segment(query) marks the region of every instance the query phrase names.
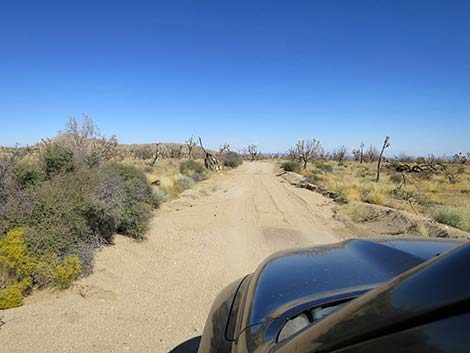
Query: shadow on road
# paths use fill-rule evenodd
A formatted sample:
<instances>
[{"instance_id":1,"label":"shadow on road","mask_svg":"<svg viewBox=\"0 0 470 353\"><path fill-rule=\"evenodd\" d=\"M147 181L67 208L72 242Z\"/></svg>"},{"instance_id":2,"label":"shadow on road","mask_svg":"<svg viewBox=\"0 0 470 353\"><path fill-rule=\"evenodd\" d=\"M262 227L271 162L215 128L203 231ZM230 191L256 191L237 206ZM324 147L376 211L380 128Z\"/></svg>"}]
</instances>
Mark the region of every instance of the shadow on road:
<instances>
[{"instance_id":1,"label":"shadow on road","mask_svg":"<svg viewBox=\"0 0 470 353\"><path fill-rule=\"evenodd\" d=\"M201 338L201 336L197 336L190 339L182 343L176 347L172 349L169 353L197 353L199 346Z\"/></svg>"}]
</instances>

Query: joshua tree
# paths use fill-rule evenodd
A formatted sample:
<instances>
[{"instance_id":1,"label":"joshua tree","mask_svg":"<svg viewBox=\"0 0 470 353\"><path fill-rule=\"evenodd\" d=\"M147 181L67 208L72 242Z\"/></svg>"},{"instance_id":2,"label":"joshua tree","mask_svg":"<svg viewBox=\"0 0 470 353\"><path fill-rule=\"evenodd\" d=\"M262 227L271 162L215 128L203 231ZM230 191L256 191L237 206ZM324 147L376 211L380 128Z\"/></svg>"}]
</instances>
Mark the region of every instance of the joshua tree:
<instances>
[{"instance_id":1,"label":"joshua tree","mask_svg":"<svg viewBox=\"0 0 470 353\"><path fill-rule=\"evenodd\" d=\"M364 145L365 146L363 142L361 140L360 149L360 162L362 165L363 161L364 152L363 154Z\"/></svg>"},{"instance_id":2,"label":"joshua tree","mask_svg":"<svg viewBox=\"0 0 470 353\"><path fill-rule=\"evenodd\" d=\"M344 145L333 151L332 155L332 159L338 161L339 164L343 163L346 157L347 151L347 149Z\"/></svg>"},{"instance_id":3,"label":"joshua tree","mask_svg":"<svg viewBox=\"0 0 470 353\"><path fill-rule=\"evenodd\" d=\"M196 147L197 144L196 141L195 142L192 136L186 141L186 143L188 150L188 159L193 159L193 148Z\"/></svg>"},{"instance_id":4,"label":"joshua tree","mask_svg":"<svg viewBox=\"0 0 470 353\"><path fill-rule=\"evenodd\" d=\"M390 137L388 136L386 136L380 153L378 161L377 168L376 182L378 182L380 177L381 165L381 163L383 155L384 150L390 146Z\"/></svg>"},{"instance_id":5,"label":"joshua tree","mask_svg":"<svg viewBox=\"0 0 470 353\"><path fill-rule=\"evenodd\" d=\"M246 149L246 153L250 155L250 158L253 162L253 160L257 159L260 154L260 153L258 150L258 149L257 145L251 144L252 145L248 145Z\"/></svg>"},{"instance_id":6,"label":"joshua tree","mask_svg":"<svg viewBox=\"0 0 470 353\"><path fill-rule=\"evenodd\" d=\"M201 137L199 137L199 143L204 155L205 168L207 169L216 170L220 170L220 168L219 161L213 155L213 154L204 148Z\"/></svg>"},{"instance_id":7,"label":"joshua tree","mask_svg":"<svg viewBox=\"0 0 470 353\"><path fill-rule=\"evenodd\" d=\"M155 164L160 156L161 152L160 145L160 143L156 143L154 158L153 157L152 165L156 165Z\"/></svg>"}]
</instances>

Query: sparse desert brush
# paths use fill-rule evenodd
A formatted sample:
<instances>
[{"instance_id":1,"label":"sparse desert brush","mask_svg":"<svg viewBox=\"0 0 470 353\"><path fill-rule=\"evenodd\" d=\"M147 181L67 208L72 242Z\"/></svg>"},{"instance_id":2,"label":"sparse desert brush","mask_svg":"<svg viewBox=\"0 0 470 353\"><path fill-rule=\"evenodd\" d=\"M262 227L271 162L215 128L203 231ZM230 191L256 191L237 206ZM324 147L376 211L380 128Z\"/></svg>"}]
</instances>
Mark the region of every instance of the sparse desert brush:
<instances>
[{"instance_id":1,"label":"sparse desert brush","mask_svg":"<svg viewBox=\"0 0 470 353\"><path fill-rule=\"evenodd\" d=\"M194 180L187 176L178 174L170 177L166 176L160 178L160 186L159 184L160 189L164 191L172 199L185 190L194 187Z\"/></svg>"},{"instance_id":2,"label":"sparse desert brush","mask_svg":"<svg viewBox=\"0 0 470 353\"><path fill-rule=\"evenodd\" d=\"M339 214L343 214L347 216L353 221L357 223L363 222L365 219L366 215L366 211L365 207L358 203L349 203L351 204L341 205L337 206L336 209Z\"/></svg>"},{"instance_id":3,"label":"sparse desert brush","mask_svg":"<svg viewBox=\"0 0 470 353\"><path fill-rule=\"evenodd\" d=\"M179 172L184 175L189 176L193 175L194 174L203 174L205 171L204 165L196 161L192 160L186 160L181 163L179 167Z\"/></svg>"},{"instance_id":4,"label":"sparse desert brush","mask_svg":"<svg viewBox=\"0 0 470 353\"><path fill-rule=\"evenodd\" d=\"M463 209L450 207L446 206L436 208L432 214L434 220L440 223L446 224L456 228L458 228L466 230L470 230L469 218L469 214Z\"/></svg>"},{"instance_id":5,"label":"sparse desert brush","mask_svg":"<svg viewBox=\"0 0 470 353\"><path fill-rule=\"evenodd\" d=\"M315 168L322 172L327 173L329 173L333 172L334 168L333 164L326 161L315 162Z\"/></svg>"},{"instance_id":6,"label":"sparse desert brush","mask_svg":"<svg viewBox=\"0 0 470 353\"><path fill-rule=\"evenodd\" d=\"M470 214L470 190L470 170L470 166L448 164L444 170L428 174L424 177L418 173L406 173L405 177L406 181L402 186L403 177L392 169L385 168L382 172L383 178L376 184L375 179L375 169L373 164L348 161L347 168L341 168L329 161L312 164L312 169L303 175L318 175L322 177L316 180L316 184L336 193L343 199L350 201L356 200L400 209L428 216L432 216L436 206L449 207L463 210L466 215ZM456 183L451 183L446 173L450 170L453 174L458 172L458 177ZM460 229L467 230L468 226L462 225L462 221L455 223Z\"/></svg>"},{"instance_id":7,"label":"sparse desert brush","mask_svg":"<svg viewBox=\"0 0 470 353\"><path fill-rule=\"evenodd\" d=\"M301 171L301 166L299 162L295 161L286 161L281 164L281 167L284 171L289 172L300 173Z\"/></svg>"},{"instance_id":8,"label":"sparse desert brush","mask_svg":"<svg viewBox=\"0 0 470 353\"><path fill-rule=\"evenodd\" d=\"M192 188L194 186L194 182L190 177L182 175L178 175L175 179L175 187L177 192L179 193L184 191L184 190Z\"/></svg>"}]
</instances>

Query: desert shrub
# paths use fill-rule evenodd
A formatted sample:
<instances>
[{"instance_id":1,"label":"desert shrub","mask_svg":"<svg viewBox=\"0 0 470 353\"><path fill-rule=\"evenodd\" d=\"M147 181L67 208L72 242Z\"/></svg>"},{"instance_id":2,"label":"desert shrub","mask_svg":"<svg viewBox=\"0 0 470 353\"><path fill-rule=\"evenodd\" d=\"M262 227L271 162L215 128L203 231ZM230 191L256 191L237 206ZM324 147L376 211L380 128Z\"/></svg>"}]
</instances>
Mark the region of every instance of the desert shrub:
<instances>
[{"instance_id":1,"label":"desert shrub","mask_svg":"<svg viewBox=\"0 0 470 353\"><path fill-rule=\"evenodd\" d=\"M195 173L189 177L195 182L196 183L197 183L204 180L208 179L207 175L204 173Z\"/></svg>"},{"instance_id":2,"label":"desert shrub","mask_svg":"<svg viewBox=\"0 0 470 353\"><path fill-rule=\"evenodd\" d=\"M18 162L16 158L7 156L0 156L0 235L5 233L14 228L22 225L24 220L28 218L32 208L28 192L22 186L17 176L14 171L16 168Z\"/></svg>"},{"instance_id":3,"label":"desert shrub","mask_svg":"<svg viewBox=\"0 0 470 353\"><path fill-rule=\"evenodd\" d=\"M385 201L384 195L379 191L377 190L367 190L369 191L364 191L362 195L362 201L373 204L380 205L384 205Z\"/></svg>"},{"instance_id":4,"label":"desert shrub","mask_svg":"<svg viewBox=\"0 0 470 353\"><path fill-rule=\"evenodd\" d=\"M122 213L120 222L118 226L118 231L123 234L131 237L138 240L143 240L145 234L148 229L150 219L152 214L150 205L140 202L142 203L131 204L124 208Z\"/></svg>"},{"instance_id":5,"label":"desert shrub","mask_svg":"<svg viewBox=\"0 0 470 353\"><path fill-rule=\"evenodd\" d=\"M401 174L392 174L390 177L390 181L395 184L400 184L402 182L403 178Z\"/></svg>"},{"instance_id":6,"label":"desert shrub","mask_svg":"<svg viewBox=\"0 0 470 353\"><path fill-rule=\"evenodd\" d=\"M23 237L23 229L17 228L9 232L0 239L0 310L11 308L23 305L23 295L28 293L32 286L32 275L34 264L32 260L27 253L26 246Z\"/></svg>"},{"instance_id":7,"label":"desert shrub","mask_svg":"<svg viewBox=\"0 0 470 353\"><path fill-rule=\"evenodd\" d=\"M135 167L131 165L120 163L114 162L110 162L102 165L101 171L106 174L117 175L123 179L123 180L140 179L145 181L145 175Z\"/></svg>"},{"instance_id":8,"label":"desert shrub","mask_svg":"<svg viewBox=\"0 0 470 353\"><path fill-rule=\"evenodd\" d=\"M168 196L166 192L163 190L159 189L154 191L153 196L155 200L154 203L160 205L168 200Z\"/></svg>"},{"instance_id":9,"label":"desert shrub","mask_svg":"<svg viewBox=\"0 0 470 353\"><path fill-rule=\"evenodd\" d=\"M301 172L301 168L300 163L299 163L295 161L287 161L283 163L282 162L281 167L282 169L287 172L292 172L299 173Z\"/></svg>"},{"instance_id":10,"label":"desert shrub","mask_svg":"<svg viewBox=\"0 0 470 353\"><path fill-rule=\"evenodd\" d=\"M18 283L26 279L31 277L33 267L33 263L27 253L25 242L23 236L24 233L22 228L13 229L0 239L0 289L9 285Z\"/></svg>"},{"instance_id":11,"label":"desert shrub","mask_svg":"<svg viewBox=\"0 0 470 353\"><path fill-rule=\"evenodd\" d=\"M53 286L55 282L56 275L57 269L60 263L60 259L58 255L52 252L48 252L40 256L39 256L35 264L35 268L33 276L35 284L40 288L48 286Z\"/></svg>"},{"instance_id":12,"label":"desert shrub","mask_svg":"<svg viewBox=\"0 0 470 353\"><path fill-rule=\"evenodd\" d=\"M95 179L93 174L87 171L83 171L78 174L67 174L55 176L36 187L31 196L33 207L32 213L26 224L28 228L25 234L28 247L34 254L42 254L46 252L53 252L59 254L74 253L81 242L91 242L94 238L87 219L90 210L94 203L94 189Z\"/></svg>"},{"instance_id":13,"label":"desert shrub","mask_svg":"<svg viewBox=\"0 0 470 353\"><path fill-rule=\"evenodd\" d=\"M196 161L192 160L185 160L187 161L183 161L180 165L179 170L181 174L189 176L197 173L200 174L204 174L205 170L204 166L200 163Z\"/></svg>"},{"instance_id":14,"label":"desert shrub","mask_svg":"<svg viewBox=\"0 0 470 353\"><path fill-rule=\"evenodd\" d=\"M224 164L224 166L233 168L237 168L239 166L243 163L243 159L242 158L238 153L231 151L226 153L222 156L222 160Z\"/></svg>"},{"instance_id":15,"label":"desert shrub","mask_svg":"<svg viewBox=\"0 0 470 353\"><path fill-rule=\"evenodd\" d=\"M65 147L58 144L54 144L47 147L43 153L42 156L44 163L44 168L45 172L49 177L60 173L66 172L70 172L74 169L73 158L73 152L69 149Z\"/></svg>"},{"instance_id":16,"label":"desert shrub","mask_svg":"<svg viewBox=\"0 0 470 353\"><path fill-rule=\"evenodd\" d=\"M9 286L3 289L0 289L0 310L3 310L18 307L23 305L24 304L24 300L23 295L20 289L16 286Z\"/></svg>"},{"instance_id":17,"label":"desert shrub","mask_svg":"<svg viewBox=\"0 0 470 353\"><path fill-rule=\"evenodd\" d=\"M123 234L130 236L137 239L142 239L148 227L148 223L151 217L151 208L160 206L161 199L155 195L144 174L135 167L116 163L109 163L102 168L103 178L107 180L107 184L114 184L108 189L112 191L102 200L112 200L117 205L108 210L110 214L120 213L112 219L116 221L117 230Z\"/></svg>"},{"instance_id":18,"label":"desert shrub","mask_svg":"<svg viewBox=\"0 0 470 353\"><path fill-rule=\"evenodd\" d=\"M336 208L338 212L338 213L343 214L347 216L353 221L357 223L365 222L366 218L366 208L357 203L353 203L351 204L344 205L338 206Z\"/></svg>"},{"instance_id":19,"label":"desert shrub","mask_svg":"<svg viewBox=\"0 0 470 353\"><path fill-rule=\"evenodd\" d=\"M16 176L18 183L22 188L41 183L46 177L44 172L40 166L36 163L19 161L21 162L16 164L13 171Z\"/></svg>"},{"instance_id":20,"label":"desert shrub","mask_svg":"<svg viewBox=\"0 0 470 353\"><path fill-rule=\"evenodd\" d=\"M456 228L464 229L468 229L467 218L466 213L462 209L445 206L435 209L432 215L433 219L438 222L449 225Z\"/></svg>"},{"instance_id":21,"label":"desert shrub","mask_svg":"<svg viewBox=\"0 0 470 353\"><path fill-rule=\"evenodd\" d=\"M81 270L80 260L77 255L70 255L65 258L62 264L58 265L56 269L55 286L60 289L66 289L79 277Z\"/></svg>"},{"instance_id":22,"label":"desert shrub","mask_svg":"<svg viewBox=\"0 0 470 353\"><path fill-rule=\"evenodd\" d=\"M194 182L190 177L184 176L177 176L175 182L175 184L178 190L184 190L192 188L194 186Z\"/></svg>"}]
</instances>

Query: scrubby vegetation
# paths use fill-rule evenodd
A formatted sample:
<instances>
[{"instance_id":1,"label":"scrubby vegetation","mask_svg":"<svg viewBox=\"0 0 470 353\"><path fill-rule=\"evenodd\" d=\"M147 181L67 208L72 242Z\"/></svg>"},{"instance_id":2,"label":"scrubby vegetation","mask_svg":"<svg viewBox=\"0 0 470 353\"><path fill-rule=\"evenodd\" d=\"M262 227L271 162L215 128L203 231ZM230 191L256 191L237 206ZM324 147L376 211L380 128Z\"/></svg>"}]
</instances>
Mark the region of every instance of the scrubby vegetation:
<instances>
[{"instance_id":1,"label":"scrubby vegetation","mask_svg":"<svg viewBox=\"0 0 470 353\"><path fill-rule=\"evenodd\" d=\"M440 223L446 224L457 228L470 230L469 218L470 214L465 212L464 209L445 206L443 206L435 209L432 215L434 220Z\"/></svg>"},{"instance_id":2,"label":"scrubby vegetation","mask_svg":"<svg viewBox=\"0 0 470 353\"><path fill-rule=\"evenodd\" d=\"M111 243L116 232L141 240L144 236L151 216L151 211L161 201L153 191L144 174L133 166L111 161L106 157L116 155L111 151L115 146L115 139L102 138L90 120L85 120L82 127L72 121L65 133L52 140L47 140L33 149L16 149L4 150L0 156L0 309L21 305L25 294L29 293L33 286L40 287L50 286L62 289L68 287L79 275L91 273L94 250L102 245Z\"/></svg>"},{"instance_id":3,"label":"scrubby vegetation","mask_svg":"<svg viewBox=\"0 0 470 353\"><path fill-rule=\"evenodd\" d=\"M281 164L281 168L285 171L287 172L291 172L300 173L301 171L301 166L299 162L295 161L286 161Z\"/></svg>"},{"instance_id":4,"label":"scrubby vegetation","mask_svg":"<svg viewBox=\"0 0 470 353\"><path fill-rule=\"evenodd\" d=\"M224 166L228 167L235 168L239 167L243 162L243 160L242 156L235 152L231 151L228 152L224 154L223 153L222 159Z\"/></svg>"},{"instance_id":5,"label":"scrubby vegetation","mask_svg":"<svg viewBox=\"0 0 470 353\"><path fill-rule=\"evenodd\" d=\"M25 296L34 288L51 287L61 289L69 287L79 276L91 273L95 250L103 245L112 244L114 235L119 233L137 240L143 240L148 229L153 209L210 176L222 166L235 168L242 164L242 156L230 150L230 144L225 144L218 153L204 149L201 137L198 146L192 136L185 144L119 145L116 136L108 138L102 135L91 119L85 116L80 121L70 119L64 132L52 139L46 139L34 146L25 148L5 147L0 148L0 310L22 305Z\"/></svg>"},{"instance_id":6,"label":"scrubby vegetation","mask_svg":"<svg viewBox=\"0 0 470 353\"><path fill-rule=\"evenodd\" d=\"M348 158L346 148L342 147L331 153L325 152L318 142L313 149L313 143L306 143L300 142L286 154L291 159L281 163L281 168L287 171L301 172L305 177L305 182L313 184L335 193L335 199L343 202L357 201L390 207L429 217L440 223L446 224L470 232L470 158L463 154L456 154L453 159L437 158L430 156L423 158L416 158L405 155L401 155L395 158L385 160L380 164L382 152L371 146L368 150L364 150L364 144ZM390 145L390 139L386 137L382 151ZM301 162L306 168L301 170ZM357 218L357 214L353 214L351 218Z\"/></svg>"}]
</instances>

